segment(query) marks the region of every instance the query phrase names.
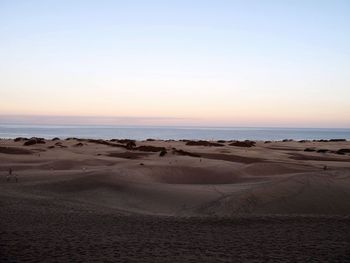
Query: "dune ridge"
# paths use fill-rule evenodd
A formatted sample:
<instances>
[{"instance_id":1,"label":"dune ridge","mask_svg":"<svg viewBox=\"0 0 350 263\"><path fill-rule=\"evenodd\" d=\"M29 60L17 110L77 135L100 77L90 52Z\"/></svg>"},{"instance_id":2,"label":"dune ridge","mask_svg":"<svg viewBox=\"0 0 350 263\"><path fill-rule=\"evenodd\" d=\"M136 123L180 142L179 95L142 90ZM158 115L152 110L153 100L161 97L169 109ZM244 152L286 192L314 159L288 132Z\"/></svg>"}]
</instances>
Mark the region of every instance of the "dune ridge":
<instances>
[{"instance_id":1,"label":"dune ridge","mask_svg":"<svg viewBox=\"0 0 350 263\"><path fill-rule=\"evenodd\" d=\"M307 261L311 258L317 261L338 262L348 257L350 222L350 154L346 151L340 155L335 152L350 147L350 143L342 141L312 142L256 142L250 147L237 147L229 145L230 141L220 141L223 146L217 147L203 142L186 145L187 141L164 141L154 140L140 141L118 140L111 141L71 138L67 140L46 140L42 143L23 146L23 139L14 140L0 140L0 235L2 239L0 261L7 262L69 261L91 262L104 260L108 262L129 261L162 262L230 261L283 259L291 261ZM305 147L328 148L328 152L304 152ZM10 167L14 175L8 177ZM166 153L159 155L163 149Z\"/></svg>"}]
</instances>

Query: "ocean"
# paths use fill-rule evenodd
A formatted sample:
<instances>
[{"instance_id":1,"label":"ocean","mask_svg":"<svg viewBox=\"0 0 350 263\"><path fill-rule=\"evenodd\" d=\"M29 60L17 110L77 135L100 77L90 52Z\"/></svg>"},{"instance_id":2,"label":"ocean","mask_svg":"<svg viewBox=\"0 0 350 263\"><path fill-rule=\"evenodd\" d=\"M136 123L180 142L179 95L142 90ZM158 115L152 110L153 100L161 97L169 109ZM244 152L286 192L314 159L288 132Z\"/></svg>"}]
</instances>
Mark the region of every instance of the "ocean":
<instances>
[{"instance_id":1,"label":"ocean","mask_svg":"<svg viewBox=\"0 0 350 263\"><path fill-rule=\"evenodd\" d=\"M144 140L149 138L158 139L172 139L177 140L181 139L226 140L275 140L292 139L296 140L329 139L345 139L350 140L350 129L320 128L254 128L232 127L154 127L132 126L93 126L81 125L77 126L67 125L61 125L57 126L49 125L26 125L0 124L0 138L33 137L43 137L49 139L54 137L58 137L63 139L68 137L112 139L126 138L140 140Z\"/></svg>"}]
</instances>

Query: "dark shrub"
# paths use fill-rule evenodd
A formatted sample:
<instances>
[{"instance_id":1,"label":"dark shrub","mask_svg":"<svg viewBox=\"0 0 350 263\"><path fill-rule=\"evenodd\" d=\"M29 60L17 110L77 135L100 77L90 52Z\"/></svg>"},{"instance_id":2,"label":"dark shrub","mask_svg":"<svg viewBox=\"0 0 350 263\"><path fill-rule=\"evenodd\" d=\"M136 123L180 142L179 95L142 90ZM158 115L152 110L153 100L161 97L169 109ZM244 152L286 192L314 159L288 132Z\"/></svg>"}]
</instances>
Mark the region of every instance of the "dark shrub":
<instances>
[{"instance_id":1,"label":"dark shrub","mask_svg":"<svg viewBox=\"0 0 350 263\"><path fill-rule=\"evenodd\" d=\"M22 145L26 146L29 146L37 144L37 140L33 139L31 139L27 141Z\"/></svg>"},{"instance_id":2,"label":"dark shrub","mask_svg":"<svg viewBox=\"0 0 350 263\"><path fill-rule=\"evenodd\" d=\"M339 149L339 150L335 152L338 154L339 154L343 155L347 153L350 153L350 149Z\"/></svg>"},{"instance_id":3,"label":"dark shrub","mask_svg":"<svg viewBox=\"0 0 350 263\"><path fill-rule=\"evenodd\" d=\"M330 151L327 149L320 149L316 151L319 153L326 153Z\"/></svg>"},{"instance_id":4,"label":"dark shrub","mask_svg":"<svg viewBox=\"0 0 350 263\"><path fill-rule=\"evenodd\" d=\"M46 144L45 139L41 138L36 138L37 143L40 144L45 144L45 142Z\"/></svg>"},{"instance_id":5,"label":"dark shrub","mask_svg":"<svg viewBox=\"0 0 350 263\"><path fill-rule=\"evenodd\" d=\"M65 146L61 143L63 142L56 142L55 145L56 146L63 148L67 148L67 146Z\"/></svg>"},{"instance_id":6,"label":"dark shrub","mask_svg":"<svg viewBox=\"0 0 350 263\"><path fill-rule=\"evenodd\" d=\"M29 140L27 139L29 138L22 137L18 137L14 139L14 142L25 141Z\"/></svg>"},{"instance_id":7,"label":"dark shrub","mask_svg":"<svg viewBox=\"0 0 350 263\"><path fill-rule=\"evenodd\" d=\"M305 148L304 151L307 152L314 152L317 150L314 148Z\"/></svg>"},{"instance_id":8,"label":"dark shrub","mask_svg":"<svg viewBox=\"0 0 350 263\"><path fill-rule=\"evenodd\" d=\"M88 139L84 141L86 141L92 143L98 144L105 145L113 147L117 147L126 148L126 146L122 144L118 144L107 141L100 139Z\"/></svg>"},{"instance_id":9,"label":"dark shrub","mask_svg":"<svg viewBox=\"0 0 350 263\"><path fill-rule=\"evenodd\" d=\"M135 140L127 139L114 139L110 140L112 142L116 142L124 144L132 143L136 143L136 142Z\"/></svg>"},{"instance_id":10,"label":"dark shrub","mask_svg":"<svg viewBox=\"0 0 350 263\"><path fill-rule=\"evenodd\" d=\"M134 148L135 146L136 148L136 144L135 141L129 141L126 145L126 149L129 149L130 150Z\"/></svg>"},{"instance_id":11,"label":"dark shrub","mask_svg":"<svg viewBox=\"0 0 350 263\"><path fill-rule=\"evenodd\" d=\"M217 143L201 140L199 141L190 141L186 142L186 145L191 146L209 146L220 147L225 145L218 143Z\"/></svg>"},{"instance_id":12,"label":"dark shrub","mask_svg":"<svg viewBox=\"0 0 350 263\"><path fill-rule=\"evenodd\" d=\"M159 155L161 157L165 156L167 153L167 151L165 149L161 151Z\"/></svg>"},{"instance_id":13,"label":"dark shrub","mask_svg":"<svg viewBox=\"0 0 350 263\"><path fill-rule=\"evenodd\" d=\"M165 150L167 150L163 147L151 146L147 146L143 145L145 146L141 146L133 148L135 150L143 151L148 152L159 152Z\"/></svg>"},{"instance_id":14,"label":"dark shrub","mask_svg":"<svg viewBox=\"0 0 350 263\"><path fill-rule=\"evenodd\" d=\"M235 141L229 144L230 146L243 147L251 147L255 146L256 142L254 141L246 140L244 141Z\"/></svg>"},{"instance_id":15,"label":"dark shrub","mask_svg":"<svg viewBox=\"0 0 350 263\"><path fill-rule=\"evenodd\" d=\"M181 155L184 156L199 157L200 157L200 155L193 153L185 151L180 149L181 150L177 150L176 148L173 148L173 154Z\"/></svg>"}]
</instances>

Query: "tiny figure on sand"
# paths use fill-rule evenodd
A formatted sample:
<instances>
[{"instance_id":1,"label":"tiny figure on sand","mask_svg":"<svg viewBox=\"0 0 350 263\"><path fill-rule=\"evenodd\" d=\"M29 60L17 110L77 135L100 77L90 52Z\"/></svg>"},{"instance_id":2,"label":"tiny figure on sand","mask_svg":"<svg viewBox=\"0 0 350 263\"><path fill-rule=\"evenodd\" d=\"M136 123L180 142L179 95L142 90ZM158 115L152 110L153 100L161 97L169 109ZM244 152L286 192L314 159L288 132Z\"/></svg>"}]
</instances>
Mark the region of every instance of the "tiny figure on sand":
<instances>
[{"instance_id":1,"label":"tiny figure on sand","mask_svg":"<svg viewBox=\"0 0 350 263\"><path fill-rule=\"evenodd\" d=\"M6 177L6 181L9 182L11 179L12 176L14 178L16 183L18 182L18 179L16 174L14 174L12 168L9 168L9 169L8 173Z\"/></svg>"},{"instance_id":2,"label":"tiny figure on sand","mask_svg":"<svg viewBox=\"0 0 350 263\"><path fill-rule=\"evenodd\" d=\"M12 168L9 168L9 169L8 173L6 177L6 181L9 182L10 180L11 175L12 177Z\"/></svg>"}]
</instances>

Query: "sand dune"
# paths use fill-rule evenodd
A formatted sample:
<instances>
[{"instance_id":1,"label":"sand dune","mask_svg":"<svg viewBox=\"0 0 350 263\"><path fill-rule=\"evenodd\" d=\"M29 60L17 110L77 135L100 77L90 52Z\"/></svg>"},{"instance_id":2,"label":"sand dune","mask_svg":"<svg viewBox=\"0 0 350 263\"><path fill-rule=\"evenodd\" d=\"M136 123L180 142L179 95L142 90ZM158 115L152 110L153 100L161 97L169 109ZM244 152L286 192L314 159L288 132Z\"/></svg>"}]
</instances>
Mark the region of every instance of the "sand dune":
<instances>
[{"instance_id":1,"label":"sand dune","mask_svg":"<svg viewBox=\"0 0 350 263\"><path fill-rule=\"evenodd\" d=\"M136 254L142 255L150 262L164 262L168 256L173 260L190 262L196 246L203 261L216 261L221 256L224 262L230 262L232 258L270 258L257 255L257 248L264 242L265 249L271 249L271 256L307 261L310 257L330 261L344 258L348 244L350 205L350 169L349 154L295 152L306 147L324 148L324 143L333 151L349 148L349 142L273 142L266 144L258 142L253 147L236 147L227 145L214 148L205 143L186 145L186 141L153 141L137 142L129 149L113 145L109 142L84 140L83 146L75 147L80 140L72 139L63 141L56 140L24 147L22 141L0 140L0 208L1 238L6 242L1 248L14 261L37 261L38 255L50 262L54 254L58 261L76 260L86 262L101 258L111 261L134 259ZM295 230L299 234L307 232L308 236L303 238L302 244L308 248L304 251L292 254L284 246L290 247L298 244ZM149 149L166 148L166 156L159 156L159 152L144 152L142 145ZM7 181L8 168L13 168L14 175ZM312 249L316 241L323 253ZM68 254L67 242L75 252ZM60 142L65 148L51 147ZM6 261L1 252L0 260ZM31 249L26 247L25 243L30 243ZM19 182L13 179L15 174ZM190 235L191 242L187 242Z\"/></svg>"},{"instance_id":2,"label":"sand dune","mask_svg":"<svg viewBox=\"0 0 350 263\"><path fill-rule=\"evenodd\" d=\"M338 179L349 172L348 155L327 154L327 158L321 153L296 154L288 152L300 148L300 142L286 142L265 144L260 142L249 148L233 147L228 145L219 147L206 147L212 143L196 143L165 141L132 142L136 145L131 151L119 146L117 151L114 144L100 140L84 140L84 144L79 147L75 147L79 140L73 139L64 141L48 141L44 144L30 146L22 146L20 141L16 142L5 140L1 141L0 156L4 176L7 169L12 168L18 175L20 182L16 185L1 184L1 187L11 188L14 193L24 191L44 197L55 195L64 196L72 201L93 203L135 213L175 215L180 210L182 215L201 215L231 216L245 211L252 214L343 214L348 212L350 196L340 194L350 188L347 179ZM349 142L316 142L320 148L326 143L328 148L346 148ZM168 154L161 158L157 152L142 152L142 147L149 149L168 149ZM178 150L187 151L200 155L199 157L177 155ZM58 142L64 143L68 147L61 149L47 149ZM324 164L329 166L331 170L323 171ZM290 149L284 153L274 149ZM291 156L298 156L297 160L292 161ZM326 163L319 163L323 159ZM177 150L172 150L175 146Z\"/></svg>"},{"instance_id":3,"label":"sand dune","mask_svg":"<svg viewBox=\"0 0 350 263\"><path fill-rule=\"evenodd\" d=\"M337 174L333 172L299 174L274 182L258 185L240 193L231 194L204 206L199 210L203 213L216 214L230 216L242 214L260 214L309 215L350 215L350 206L348 202L350 199L350 193L348 190L350 186L350 173L348 171Z\"/></svg>"}]
</instances>

